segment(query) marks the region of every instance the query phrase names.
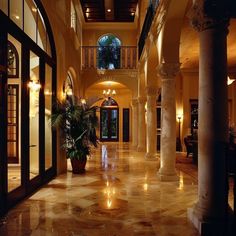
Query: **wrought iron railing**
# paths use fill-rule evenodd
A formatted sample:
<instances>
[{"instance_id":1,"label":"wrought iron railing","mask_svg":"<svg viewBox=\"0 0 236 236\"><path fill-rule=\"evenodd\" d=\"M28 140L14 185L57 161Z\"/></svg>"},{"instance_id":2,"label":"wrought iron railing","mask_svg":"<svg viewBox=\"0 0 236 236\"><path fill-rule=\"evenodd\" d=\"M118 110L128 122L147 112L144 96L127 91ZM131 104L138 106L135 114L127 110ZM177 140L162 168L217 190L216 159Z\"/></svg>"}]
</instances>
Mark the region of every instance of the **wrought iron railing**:
<instances>
[{"instance_id":1,"label":"wrought iron railing","mask_svg":"<svg viewBox=\"0 0 236 236\"><path fill-rule=\"evenodd\" d=\"M138 47L138 57L139 59L141 55L145 44L145 41L151 26L155 13L156 10L159 4L159 0L155 0L151 2L147 10L147 14L146 14L144 22L141 33L139 38Z\"/></svg>"},{"instance_id":2,"label":"wrought iron railing","mask_svg":"<svg viewBox=\"0 0 236 236\"><path fill-rule=\"evenodd\" d=\"M82 46L82 69L96 68L101 69L136 69L137 65L137 47L135 46Z\"/></svg>"}]
</instances>

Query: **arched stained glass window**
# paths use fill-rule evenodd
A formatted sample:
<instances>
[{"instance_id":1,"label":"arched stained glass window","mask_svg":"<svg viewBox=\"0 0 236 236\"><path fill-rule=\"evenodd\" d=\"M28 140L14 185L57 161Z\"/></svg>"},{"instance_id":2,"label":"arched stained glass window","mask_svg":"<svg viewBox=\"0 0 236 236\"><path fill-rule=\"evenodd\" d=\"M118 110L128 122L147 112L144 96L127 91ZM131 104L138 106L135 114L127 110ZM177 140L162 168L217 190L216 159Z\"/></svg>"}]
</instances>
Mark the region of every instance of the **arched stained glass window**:
<instances>
[{"instance_id":1,"label":"arched stained glass window","mask_svg":"<svg viewBox=\"0 0 236 236\"><path fill-rule=\"evenodd\" d=\"M102 102L101 106L103 107L107 107L111 106L114 107L118 107L118 103L112 98L110 97L106 99Z\"/></svg>"}]
</instances>

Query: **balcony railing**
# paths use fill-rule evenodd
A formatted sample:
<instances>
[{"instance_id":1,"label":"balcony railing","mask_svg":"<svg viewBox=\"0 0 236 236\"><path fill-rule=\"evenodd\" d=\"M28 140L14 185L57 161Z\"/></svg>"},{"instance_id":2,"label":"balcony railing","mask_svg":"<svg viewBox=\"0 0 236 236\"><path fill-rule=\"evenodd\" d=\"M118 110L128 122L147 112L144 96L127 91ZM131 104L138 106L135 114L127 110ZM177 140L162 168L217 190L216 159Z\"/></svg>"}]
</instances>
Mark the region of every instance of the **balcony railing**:
<instances>
[{"instance_id":1,"label":"balcony railing","mask_svg":"<svg viewBox=\"0 0 236 236\"><path fill-rule=\"evenodd\" d=\"M136 69L137 63L137 47L135 46L119 46L121 47L115 46L82 46L82 69L90 69L94 68L101 69Z\"/></svg>"}]
</instances>

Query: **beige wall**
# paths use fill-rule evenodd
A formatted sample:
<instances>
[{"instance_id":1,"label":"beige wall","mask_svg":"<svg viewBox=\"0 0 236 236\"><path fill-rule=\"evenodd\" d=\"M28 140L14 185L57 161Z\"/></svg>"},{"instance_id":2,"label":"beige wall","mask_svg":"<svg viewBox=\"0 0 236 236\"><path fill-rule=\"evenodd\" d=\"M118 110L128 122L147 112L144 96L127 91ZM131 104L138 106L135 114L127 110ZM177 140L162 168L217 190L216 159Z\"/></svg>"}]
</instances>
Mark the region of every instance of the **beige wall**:
<instances>
[{"instance_id":1,"label":"beige wall","mask_svg":"<svg viewBox=\"0 0 236 236\"><path fill-rule=\"evenodd\" d=\"M67 0L52 1L42 0L43 5L50 20L50 22L56 47L57 61L57 89L58 97L62 99L63 97L62 89L64 80L66 79L68 70L73 71L73 77L74 93L79 96L83 92L81 91L80 70L80 53L81 35L76 35L74 31L70 26L70 17L71 15L70 10L70 6L71 2ZM60 146L58 144L57 153L57 172L60 173L64 172L67 168L65 154L61 150ZM57 141L60 145L60 139L58 135ZM77 23L79 24L79 20Z\"/></svg>"},{"instance_id":2,"label":"beige wall","mask_svg":"<svg viewBox=\"0 0 236 236\"><path fill-rule=\"evenodd\" d=\"M128 30L116 29L116 26L114 26L114 29L106 29L104 25L104 29L95 30L93 29L84 29L83 32L83 46L96 46L97 44L98 39L102 36L106 34L113 34L121 40L121 44L124 46L136 46L136 34L137 34L136 30Z\"/></svg>"}]
</instances>

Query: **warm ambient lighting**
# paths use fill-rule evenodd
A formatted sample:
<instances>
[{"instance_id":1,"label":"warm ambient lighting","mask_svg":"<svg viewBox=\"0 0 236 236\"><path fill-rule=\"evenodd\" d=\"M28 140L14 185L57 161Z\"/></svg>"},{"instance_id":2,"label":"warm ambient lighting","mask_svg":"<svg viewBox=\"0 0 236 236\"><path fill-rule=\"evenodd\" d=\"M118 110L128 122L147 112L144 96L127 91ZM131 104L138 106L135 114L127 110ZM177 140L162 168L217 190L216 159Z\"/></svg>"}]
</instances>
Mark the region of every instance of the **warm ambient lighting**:
<instances>
[{"instance_id":1,"label":"warm ambient lighting","mask_svg":"<svg viewBox=\"0 0 236 236\"><path fill-rule=\"evenodd\" d=\"M111 9L107 9L107 12L111 12Z\"/></svg>"},{"instance_id":2,"label":"warm ambient lighting","mask_svg":"<svg viewBox=\"0 0 236 236\"><path fill-rule=\"evenodd\" d=\"M35 12L37 12L37 9L34 7L32 7L32 11Z\"/></svg>"},{"instance_id":3,"label":"warm ambient lighting","mask_svg":"<svg viewBox=\"0 0 236 236\"><path fill-rule=\"evenodd\" d=\"M116 91L113 89L114 90L108 89L107 90L103 90L103 95L104 97L108 97L115 96L116 95Z\"/></svg>"},{"instance_id":4,"label":"warm ambient lighting","mask_svg":"<svg viewBox=\"0 0 236 236\"><path fill-rule=\"evenodd\" d=\"M18 21L20 18L17 14L15 17Z\"/></svg>"},{"instance_id":5,"label":"warm ambient lighting","mask_svg":"<svg viewBox=\"0 0 236 236\"><path fill-rule=\"evenodd\" d=\"M70 96L74 95L73 94L72 88L67 88L66 93L66 95Z\"/></svg>"},{"instance_id":6,"label":"warm ambient lighting","mask_svg":"<svg viewBox=\"0 0 236 236\"><path fill-rule=\"evenodd\" d=\"M81 103L84 104L86 104L86 100L85 99L81 99Z\"/></svg>"},{"instance_id":7,"label":"warm ambient lighting","mask_svg":"<svg viewBox=\"0 0 236 236\"><path fill-rule=\"evenodd\" d=\"M229 75L227 78L227 85L231 85L235 80L236 79L230 79Z\"/></svg>"},{"instance_id":8,"label":"warm ambient lighting","mask_svg":"<svg viewBox=\"0 0 236 236\"><path fill-rule=\"evenodd\" d=\"M36 81L30 80L29 84L28 82L28 87L33 91L38 91L41 87L40 83L38 82L40 81Z\"/></svg>"},{"instance_id":9,"label":"warm ambient lighting","mask_svg":"<svg viewBox=\"0 0 236 236\"><path fill-rule=\"evenodd\" d=\"M136 14L133 12L131 12L131 16L134 16Z\"/></svg>"}]
</instances>

